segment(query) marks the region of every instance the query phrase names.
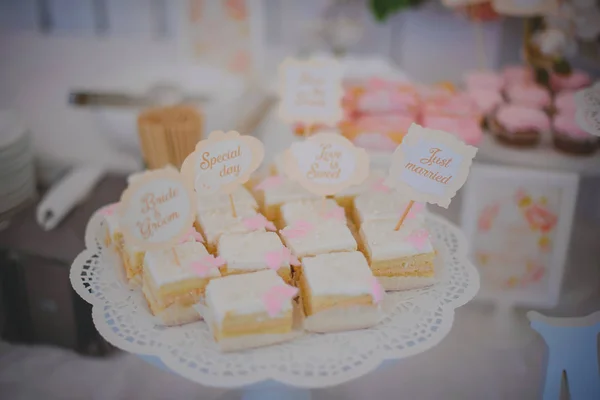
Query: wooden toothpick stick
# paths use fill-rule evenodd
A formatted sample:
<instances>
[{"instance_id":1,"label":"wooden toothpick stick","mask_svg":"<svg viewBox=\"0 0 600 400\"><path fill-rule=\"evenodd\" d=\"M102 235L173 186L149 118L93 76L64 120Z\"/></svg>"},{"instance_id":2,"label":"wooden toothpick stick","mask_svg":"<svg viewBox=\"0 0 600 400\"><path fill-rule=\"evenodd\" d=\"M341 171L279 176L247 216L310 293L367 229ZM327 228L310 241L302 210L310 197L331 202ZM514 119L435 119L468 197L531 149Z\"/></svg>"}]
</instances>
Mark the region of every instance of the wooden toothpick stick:
<instances>
[{"instance_id":1,"label":"wooden toothpick stick","mask_svg":"<svg viewBox=\"0 0 600 400\"><path fill-rule=\"evenodd\" d=\"M175 264L178 266L180 266L180 261L176 250L174 246L172 249L172 253L174 260Z\"/></svg>"},{"instance_id":2,"label":"wooden toothpick stick","mask_svg":"<svg viewBox=\"0 0 600 400\"><path fill-rule=\"evenodd\" d=\"M399 220L395 228L393 229L396 231L398 231L402 225L404 221L408 215L411 209L414 204L414 202L415 201L411 200L408 205L403 214Z\"/></svg>"},{"instance_id":3,"label":"wooden toothpick stick","mask_svg":"<svg viewBox=\"0 0 600 400\"><path fill-rule=\"evenodd\" d=\"M234 200L232 194L229 194L230 205L231 207L232 213L234 218L237 218L237 215L235 207Z\"/></svg>"}]
</instances>

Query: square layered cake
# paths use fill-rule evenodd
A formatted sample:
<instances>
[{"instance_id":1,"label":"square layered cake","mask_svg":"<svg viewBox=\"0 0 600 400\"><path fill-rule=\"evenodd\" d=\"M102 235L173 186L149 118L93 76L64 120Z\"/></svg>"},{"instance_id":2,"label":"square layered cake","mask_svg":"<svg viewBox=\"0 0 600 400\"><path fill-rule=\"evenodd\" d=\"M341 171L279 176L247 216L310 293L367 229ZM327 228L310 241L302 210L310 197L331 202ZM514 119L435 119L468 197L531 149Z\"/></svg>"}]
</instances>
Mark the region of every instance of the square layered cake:
<instances>
[{"instance_id":1,"label":"square layered cake","mask_svg":"<svg viewBox=\"0 0 600 400\"><path fill-rule=\"evenodd\" d=\"M378 277L383 287L387 290L403 290L426 286L434 283L435 273L434 263L436 254L424 224L417 221L406 221L398 231L395 230L396 220L375 220L363 223L360 228L361 249L369 262L374 275Z\"/></svg>"},{"instance_id":2,"label":"square layered cake","mask_svg":"<svg viewBox=\"0 0 600 400\"><path fill-rule=\"evenodd\" d=\"M175 254L170 250L147 251L144 257L142 291L153 314L159 317L165 325L179 325L199 320L200 316L192 306L200 300L209 281L214 278L220 277L220 273L214 257L209 254L203 244L193 241L189 241L178 245L174 247Z\"/></svg>"},{"instance_id":3,"label":"square layered cake","mask_svg":"<svg viewBox=\"0 0 600 400\"><path fill-rule=\"evenodd\" d=\"M220 268L222 276L255 272L260 270L271 269L276 271L283 279L286 283L291 283L291 255L290 250L285 247L276 232L264 232L256 231L243 234L225 234L220 237L218 248L218 255L227 263Z\"/></svg>"},{"instance_id":4,"label":"square layered cake","mask_svg":"<svg viewBox=\"0 0 600 400\"><path fill-rule=\"evenodd\" d=\"M197 207L197 213L216 210L231 210L231 201L228 194L218 193L216 194L202 196L198 196ZM240 184L231 194L236 210L238 209L249 209L258 210L258 205L255 199L249 190Z\"/></svg>"},{"instance_id":5,"label":"square layered cake","mask_svg":"<svg viewBox=\"0 0 600 400\"><path fill-rule=\"evenodd\" d=\"M307 318L305 326L308 330L320 332L348 330L366 328L374 325L380 321L380 306L384 292L371 270L364 256L360 251L324 254L312 257L305 257L302 261L302 272L299 284L304 313Z\"/></svg>"},{"instance_id":6,"label":"square layered cake","mask_svg":"<svg viewBox=\"0 0 600 400\"><path fill-rule=\"evenodd\" d=\"M279 223L281 218L280 211L281 206L286 203L320 198L318 196L305 189L298 183L280 175L268 177L255 186L254 190L262 209L263 214L270 220Z\"/></svg>"},{"instance_id":7,"label":"square layered cake","mask_svg":"<svg viewBox=\"0 0 600 400\"><path fill-rule=\"evenodd\" d=\"M364 221L381 220L393 220L398 221L408 206L410 201L394 191L388 193L384 192L373 191L358 195L354 200L353 217L354 223L359 227ZM412 212L415 216L419 215L423 208L422 203L414 203Z\"/></svg>"},{"instance_id":8,"label":"square layered cake","mask_svg":"<svg viewBox=\"0 0 600 400\"><path fill-rule=\"evenodd\" d=\"M123 234L121 230L119 220L116 214L111 212L104 215L105 232L104 244L108 247L113 247L115 251L120 254L123 250L124 240Z\"/></svg>"},{"instance_id":9,"label":"square layered cake","mask_svg":"<svg viewBox=\"0 0 600 400\"><path fill-rule=\"evenodd\" d=\"M137 284L141 284L141 278L143 270L144 259L145 255L145 251L137 246L124 240L122 255L122 259L126 277L129 283Z\"/></svg>"},{"instance_id":10,"label":"square layered cake","mask_svg":"<svg viewBox=\"0 0 600 400\"><path fill-rule=\"evenodd\" d=\"M332 199L315 199L313 200L306 200L287 203L281 206L281 218L282 226L289 226L299 221L306 221L317 224L319 221L330 220L337 221L345 224L346 220L345 211Z\"/></svg>"},{"instance_id":11,"label":"square layered cake","mask_svg":"<svg viewBox=\"0 0 600 400\"><path fill-rule=\"evenodd\" d=\"M256 228L246 222L259 214L251 207L238 207L236 210L236 215L235 217L230 209L213 210L200 212L197 212L195 226L198 231L202 233L206 241L206 247L211 254L216 254L217 250L218 241L222 234L229 233L247 233L256 229L264 231L264 229Z\"/></svg>"},{"instance_id":12,"label":"square layered cake","mask_svg":"<svg viewBox=\"0 0 600 400\"><path fill-rule=\"evenodd\" d=\"M297 289L285 284L281 277L274 270L263 270L257 272L239 275L231 275L210 281L206 289L206 305L209 315L206 319L211 325L211 331L221 350L225 351L269 345L291 339L293 328L293 299L297 293Z\"/></svg>"},{"instance_id":13,"label":"square layered cake","mask_svg":"<svg viewBox=\"0 0 600 400\"><path fill-rule=\"evenodd\" d=\"M350 230L346 225L333 220L326 220L315 224L305 221L300 221L284 228L280 232L285 244L291 250L294 255L300 259L304 257L334 252L357 251L357 244Z\"/></svg>"}]
</instances>

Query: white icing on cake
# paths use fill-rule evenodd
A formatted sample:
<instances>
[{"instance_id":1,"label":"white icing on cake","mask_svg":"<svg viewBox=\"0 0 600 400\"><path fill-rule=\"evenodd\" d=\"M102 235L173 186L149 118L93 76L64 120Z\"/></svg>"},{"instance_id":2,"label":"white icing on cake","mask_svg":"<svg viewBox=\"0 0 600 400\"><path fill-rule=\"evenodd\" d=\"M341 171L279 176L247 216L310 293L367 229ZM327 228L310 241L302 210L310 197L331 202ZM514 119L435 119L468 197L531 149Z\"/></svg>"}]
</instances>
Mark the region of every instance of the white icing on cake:
<instances>
[{"instance_id":1,"label":"white icing on cake","mask_svg":"<svg viewBox=\"0 0 600 400\"><path fill-rule=\"evenodd\" d=\"M216 193L218 194L202 196L198 195L197 208L197 212L201 212L213 210L230 210L231 208L229 194ZM257 211L258 207L258 204L250 192L243 186L239 185L231 194L237 211L238 208L251 208Z\"/></svg>"},{"instance_id":2,"label":"white icing on cake","mask_svg":"<svg viewBox=\"0 0 600 400\"><path fill-rule=\"evenodd\" d=\"M396 192L382 192L372 191L361 194L355 198L354 203L355 210L360 223L367 221L375 220L388 219L399 220L409 203L407 199Z\"/></svg>"},{"instance_id":3,"label":"white icing on cake","mask_svg":"<svg viewBox=\"0 0 600 400\"><path fill-rule=\"evenodd\" d=\"M299 183L283 177L283 183L264 189L264 206L277 205L289 202L318 198L320 197L306 190Z\"/></svg>"},{"instance_id":4,"label":"white icing on cake","mask_svg":"<svg viewBox=\"0 0 600 400\"><path fill-rule=\"evenodd\" d=\"M306 200L294 202L286 203L281 206L281 213L282 219L285 225L291 225L300 220L304 220L313 223L317 223L322 220L327 213L336 208L339 207L336 201L328 198L323 201L323 199ZM345 224L345 218L342 220L335 220Z\"/></svg>"},{"instance_id":5,"label":"white icing on cake","mask_svg":"<svg viewBox=\"0 0 600 400\"><path fill-rule=\"evenodd\" d=\"M315 255L333 252L349 251L353 251L357 250L357 244L349 228L344 224L331 220L327 220L314 225L310 231L301 237L295 237L291 238L286 236L286 232L289 232L294 227L287 227L282 230L282 235L286 244L291 250L293 254L300 258L306 256Z\"/></svg>"},{"instance_id":6,"label":"white icing on cake","mask_svg":"<svg viewBox=\"0 0 600 400\"><path fill-rule=\"evenodd\" d=\"M416 229L426 229L423 222L415 220L405 222L398 231L394 231L397 221L391 220L376 220L364 222L360 229L360 235L364 244L370 255L371 260L377 261L386 260L390 260L422 254L430 253L434 251L433 246L428 238L422 249L419 249L412 244L406 241L406 237L412 233Z\"/></svg>"},{"instance_id":7,"label":"white icing on cake","mask_svg":"<svg viewBox=\"0 0 600 400\"><path fill-rule=\"evenodd\" d=\"M282 250L284 246L279 237L275 232L266 232L253 232L245 234L225 234L220 237L218 249L219 255L227 261L227 269L237 271L247 271L258 270L268 268L265 257L267 253L275 251ZM281 265L281 267L289 269L290 267L289 263L284 260Z\"/></svg>"},{"instance_id":8,"label":"white icing on cake","mask_svg":"<svg viewBox=\"0 0 600 400\"><path fill-rule=\"evenodd\" d=\"M112 237L116 232L120 232L120 225L118 216L116 212L113 214L109 215L105 215L104 218L109 233Z\"/></svg>"},{"instance_id":9,"label":"white icing on cake","mask_svg":"<svg viewBox=\"0 0 600 400\"><path fill-rule=\"evenodd\" d=\"M369 175L366 180L362 183L358 185L351 186L335 194L336 198L348 196L357 196L363 193L369 192L374 184L379 180L385 178L385 171L378 169L372 169Z\"/></svg>"},{"instance_id":10,"label":"white icing on cake","mask_svg":"<svg viewBox=\"0 0 600 400\"><path fill-rule=\"evenodd\" d=\"M225 233L246 233L251 231L244 225L243 220L257 215L255 210L247 206L245 207L236 208L236 217L234 217L230 209L214 210L199 212L197 214L196 219L202 230L208 243L216 245L220 236Z\"/></svg>"},{"instance_id":11,"label":"white icing on cake","mask_svg":"<svg viewBox=\"0 0 600 400\"><path fill-rule=\"evenodd\" d=\"M267 310L262 297L269 292L272 287L280 285L284 285L284 281L272 270L263 270L247 274L231 275L219 279L211 280L206 287L206 303L211 311L216 323L220 326L226 314L243 315L266 312ZM282 309L282 313L292 310L292 300L283 303Z\"/></svg>"},{"instance_id":12,"label":"white icing on cake","mask_svg":"<svg viewBox=\"0 0 600 400\"><path fill-rule=\"evenodd\" d=\"M349 296L372 295L371 287L371 283L373 276L372 272L364 256L361 252L354 252L332 253L319 255L314 257L307 257L302 260L302 274L308 285L312 296L319 296L342 295Z\"/></svg>"},{"instance_id":13,"label":"white icing on cake","mask_svg":"<svg viewBox=\"0 0 600 400\"><path fill-rule=\"evenodd\" d=\"M197 273L191 268L190 264L194 261L198 261L210 255L202 243L194 242L185 242L175 247L180 264L177 266L172 250L157 250L145 252L144 260L145 272L149 274L152 280L158 288L167 284L179 282L198 278ZM206 277L218 277L221 275L217 267L209 270Z\"/></svg>"}]
</instances>

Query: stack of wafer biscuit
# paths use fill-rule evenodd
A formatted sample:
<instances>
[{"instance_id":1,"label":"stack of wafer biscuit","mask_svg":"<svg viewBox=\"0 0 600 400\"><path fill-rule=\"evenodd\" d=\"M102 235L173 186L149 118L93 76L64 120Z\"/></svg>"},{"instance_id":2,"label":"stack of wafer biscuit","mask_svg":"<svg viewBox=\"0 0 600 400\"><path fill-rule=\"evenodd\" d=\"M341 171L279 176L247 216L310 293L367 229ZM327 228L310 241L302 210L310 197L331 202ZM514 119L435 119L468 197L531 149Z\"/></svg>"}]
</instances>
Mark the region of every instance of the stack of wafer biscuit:
<instances>
[{"instance_id":1,"label":"stack of wafer biscuit","mask_svg":"<svg viewBox=\"0 0 600 400\"><path fill-rule=\"evenodd\" d=\"M138 118L138 132L140 140L140 144L144 160L149 169L161 168L169 164L180 167L184 160L194 149L197 143L202 137L202 126L203 120L199 111L192 106L179 105L167 107L149 109L140 114Z\"/></svg>"}]
</instances>

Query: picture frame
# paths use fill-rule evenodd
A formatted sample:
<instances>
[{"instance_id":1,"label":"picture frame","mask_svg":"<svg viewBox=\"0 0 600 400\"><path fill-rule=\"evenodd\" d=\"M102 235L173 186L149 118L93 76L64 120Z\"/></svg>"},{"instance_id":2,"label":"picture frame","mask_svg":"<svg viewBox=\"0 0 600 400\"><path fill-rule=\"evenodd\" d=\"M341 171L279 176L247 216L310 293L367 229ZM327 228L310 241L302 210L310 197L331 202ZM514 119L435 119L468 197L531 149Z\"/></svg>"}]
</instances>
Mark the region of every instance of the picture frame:
<instances>
[{"instance_id":1,"label":"picture frame","mask_svg":"<svg viewBox=\"0 0 600 400\"><path fill-rule=\"evenodd\" d=\"M481 289L477 298L484 301L540 308L554 308L558 303L565 271L580 177L574 173L536 170L474 163L463 192L461 219L462 228L470 244L470 258L479 269L481 276Z\"/></svg>"},{"instance_id":2,"label":"picture frame","mask_svg":"<svg viewBox=\"0 0 600 400\"><path fill-rule=\"evenodd\" d=\"M196 0L187 0L170 3L171 12L171 19L176 27L176 35L178 43L178 51L181 58L189 62L202 63L224 69L233 74L250 80L258 76L263 69L266 55L265 40L266 33L264 28L265 8L264 0L216 0L212 1ZM234 46L219 46L224 41L237 44ZM217 36L221 40L212 40Z\"/></svg>"}]
</instances>

